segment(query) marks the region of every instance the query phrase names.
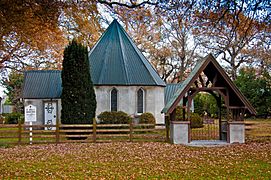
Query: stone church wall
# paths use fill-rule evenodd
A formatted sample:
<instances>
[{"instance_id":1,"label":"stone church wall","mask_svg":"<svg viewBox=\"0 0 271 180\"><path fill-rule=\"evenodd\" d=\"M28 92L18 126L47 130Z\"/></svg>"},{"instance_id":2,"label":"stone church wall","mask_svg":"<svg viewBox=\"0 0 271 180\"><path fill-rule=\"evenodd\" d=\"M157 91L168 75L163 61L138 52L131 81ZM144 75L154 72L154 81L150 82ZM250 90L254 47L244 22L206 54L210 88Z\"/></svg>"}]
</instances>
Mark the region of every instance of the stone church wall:
<instances>
[{"instance_id":1,"label":"stone church wall","mask_svg":"<svg viewBox=\"0 0 271 180\"><path fill-rule=\"evenodd\" d=\"M95 88L97 104L96 115L97 116L102 112L106 111L110 111L110 94L112 89L115 88L118 90L118 111L123 111L132 116L137 115L137 100L137 92L141 87L144 92L144 112L149 112L154 115L156 119L156 123L164 123L164 115L160 113L164 106L164 87L154 86L144 86L140 87L136 86L96 86ZM32 124L40 125L44 124L44 103L52 101L57 102L57 118L60 119L61 117L61 99L25 99L24 104L26 106L30 104L37 106L37 122Z\"/></svg>"},{"instance_id":2,"label":"stone church wall","mask_svg":"<svg viewBox=\"0 0 271 180\"><path fill-rule=\"evenodd\" d=\"M96 86L95 88L97 104L96 115L98 115L102 112L106 111L110 111L110 95L112 88L116 88L118 92L118 111L123 111L132 116L137 115L137 92L140 88L143 89L144 93L144 112L148 112L152 113L155 117L156 119L156 123L164 123L164 116L165 115L161 114L161 111L164 107L164 87L154 86Z\"/></svg>"}]
</instances>

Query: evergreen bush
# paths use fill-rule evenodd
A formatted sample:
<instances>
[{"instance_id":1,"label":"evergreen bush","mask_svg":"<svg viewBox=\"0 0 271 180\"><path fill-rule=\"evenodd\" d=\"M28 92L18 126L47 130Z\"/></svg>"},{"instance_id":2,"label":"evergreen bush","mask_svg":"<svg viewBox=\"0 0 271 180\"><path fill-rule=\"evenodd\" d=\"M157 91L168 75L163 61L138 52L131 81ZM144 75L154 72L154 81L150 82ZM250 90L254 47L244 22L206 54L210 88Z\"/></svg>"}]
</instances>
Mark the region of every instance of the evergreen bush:
<instances>
[{"instance_id":1,"label":"evergreen bush","mask_svg":"<svg viewBox=\"0 0 271 180\"><path fill-rule=\"evenodd\" d=\"M139 124L154 124L150 126L144 126L144 125L139 127L139 128L144 129L151 129L155 127L154 123L155 124L156 123L155 118L152 113L149 112L143 113L139 116Z\"/></svg>"},{"instance_id":2,"label":"evergreen bush","mask_svg":"<svg viewBox=\"0 0 271 180\"><path fill-rule=\"evenodd\" d=\"M203 123L203 118L197 113L191 113L191 117L190 115L191 121L191 125L190 123L191 127L192 128L202 128L204 126Z\"/></svg>"},{"instance_id":3,"label":"evergreen bush","mask_svg":"<svg viewBox=\"0 0 271 180\"><path fill-rule=\"evenodd\" d=\"M96 105L96 100L95 93L93 85L90 74L90 68L88 56L87 48L73 40L65 49L64 53L63 68L61 75L62 79L62 86L63 88L61 98L62 103L61 118L61 122L64 124L89 124L93 123L93 118L95 117Z\"/></svg>"},{"instance_id":4,"label":"evergreen bush","mask_svg":"<svg viewBox=\"0 0 271 180\"><path fill-rule=\"evenodd\" d=\"M22 120L23 115L20 113L12 112L14 113L8 113L4 115L5 119L4 117L5 124L18 124L18 123L20 120L22 124L23 122L23 118Z\"/></svg>"},{"instance_id":5,"label":"evergreen bush","mask_svg":"<svg viewBox=\"0 0 271 180\"><path fill-rule=\"evenodd\" d=\"M144 113L142 113L139 117L139 123L142 124L155 124L156 120L155 122L155 118L152 113L148 112Z\"/></svg>"},{"instance_id":6,"label":"evergreen bush","mask_svg":"<svg viewBox=\"0 0 271 180\"><path fill-rule=\"evenodd\" d=\"M129 124L132 120L132 118L126 113L122 111L114 111L110 112L106 111L98 115L98 119L100 120L100 124Z\"/></svg>"},{"instance_id":7,"label":"evergreen bush","mask_svg":"<svg viewBox=\"0 0 271 180\"><path fill-rule=\"evenodd\" d=\"M197 113L192 113L191 111L190 116L191 122L190 126L191 124L191 128L202 128L204 126L203 123L203 118ZM184 121L183 116L183 109L179 106L177 106L176 109L176 121ZM187 113L185 118L186 120L187 118Z\"/></svg>"},{"instance_id":8,"label":"evergreen bush","mask_svg":"<svg viewBox=\"0 0 271 180\"><path fill-rule=\"evenodd\" d=\"M183 110L181 106L177 106L176 109L176 121L185 121L185 119L183 119Z\"/></svg>"}]
</instances>

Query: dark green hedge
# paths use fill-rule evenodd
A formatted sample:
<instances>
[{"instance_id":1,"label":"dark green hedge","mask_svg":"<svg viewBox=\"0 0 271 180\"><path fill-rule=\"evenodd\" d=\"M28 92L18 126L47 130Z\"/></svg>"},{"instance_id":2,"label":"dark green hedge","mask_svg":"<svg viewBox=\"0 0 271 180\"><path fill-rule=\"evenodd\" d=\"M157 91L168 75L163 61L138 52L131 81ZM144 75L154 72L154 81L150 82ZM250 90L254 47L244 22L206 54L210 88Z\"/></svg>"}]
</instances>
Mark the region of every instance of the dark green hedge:
<instances>
[{"instance_id":1,"label":"dark green hedge","mask_svg":"<svg viewBox=\"0 0 271 180\"><path fill-rule=\"evenodd\" d=\"M129 124L132 120L132 118L126 113L122 111L114 111L110 112L106 111L98 115L98 119L100 120L100 124Z\"/></svg>"},{"instance_id":2,"label":"dark green hedge","mask_svg":"<svg viewBox=\"0 0 271 180\"><path fill-rule=\"evenodd\" d=\"M152 113L146 112L147 113L142 113L139 117L139 123L142 124L155 124L156 122L155 118Z\"/></svg>"},{"instance_id":3,"label":"dark green hedge","mask_svg":"<svg viewBox=\"0 0 271 180\"><path fill-rule=\"evenodd\" d=\"M202 128L204 126L203 123L203 118L197 113L191 113L191 125L190 123L192 129L193 128Z\"/></svg>"},{"instance_id":4,"label":"dark green hedge","mask_svg":"<svg viewBox=\"0 0 271 180\"><path fill-rule=\"evenodd\" d=\"M20 113L16 113L14 112L12 113L4 114L4 118L5 124L18 124L18 121L21 121L21 123L24 123L23 116L24 115Z\"/></svg>"},{"instance_id":5,"label":"dark green hedge","mask_svg":"<svg viewBox=\"0 0 271 180\"><path fill-rule=\"evenodd\" d=\"M192 113L190 114L191 118L190 116L191 122L191 128L199 128L203 127L203 118L197 113ZM179 106L177 107L176 108L176 121L183 121L183 111L181 107ZM187 117L184 118L187 119Z\"/></svg>"}]
</instances>

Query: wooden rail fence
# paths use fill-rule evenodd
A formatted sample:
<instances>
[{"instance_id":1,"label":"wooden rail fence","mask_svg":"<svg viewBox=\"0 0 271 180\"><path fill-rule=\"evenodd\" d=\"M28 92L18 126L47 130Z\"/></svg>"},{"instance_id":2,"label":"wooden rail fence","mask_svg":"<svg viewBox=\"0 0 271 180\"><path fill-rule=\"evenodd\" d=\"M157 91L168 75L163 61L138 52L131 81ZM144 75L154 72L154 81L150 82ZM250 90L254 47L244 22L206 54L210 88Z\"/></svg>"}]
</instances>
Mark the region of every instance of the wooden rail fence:
<instances>
[{"instance_id":1,"label":"wooden rail fence","mask_svg":"<svg viewBox=\"0 0 271 180\"><path fill-rule=\"evenodd\" d=\"M133 141L158 141L169 142L169 133L168 127L164 124L132 124L134 123L126 124L97 124L95 123L91 124L73 124L68 125L64 124L48 125L31 125L33 126L22 124L0 124L0 144L30 144L30 137L32 137L32 144L43 143L61 143L84 142L90 142L94 143L99 142L126 141L132 142ZM30 131L30 127L32 127L32 131ZM50 130L46 130L49 128Z\"/></svg>"}]
</instances>

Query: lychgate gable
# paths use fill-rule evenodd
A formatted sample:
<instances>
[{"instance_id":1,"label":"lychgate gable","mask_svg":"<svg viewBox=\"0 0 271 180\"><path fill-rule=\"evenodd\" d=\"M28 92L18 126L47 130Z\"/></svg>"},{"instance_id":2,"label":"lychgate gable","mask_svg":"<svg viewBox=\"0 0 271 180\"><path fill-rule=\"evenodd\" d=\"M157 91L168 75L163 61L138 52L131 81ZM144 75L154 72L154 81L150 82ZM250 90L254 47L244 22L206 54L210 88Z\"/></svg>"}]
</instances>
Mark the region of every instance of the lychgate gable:
<instances>
[{"instance_id":1,"label":"lychgate gable","mask_svg":"<svg viewBox=\"0 0 271 180\"><path fill-rule=\"evenodd\" d=\"M210 53L209 55L204 58L198 62L188 77L181 85L173 96L168 101L165 107L161 112L168 114L172 113L173 111L181 100L181 99L186 98L185 95L201 91L206 91L210 92L213 91L217 91L223 96L228 96L228 108L233 109L239 108L244 109L248 112L254 115L256 111L244 95L240 91L216 60Z\"/></svg>"},{"instance_id":2,"label":"lychgate gable","mask_svg":"<svg viewBox=\"0 0 271 180\"><path fill-rule=\"evenodd\" d=\"M183 144L190 143L193 139L191 134L200 130L193 131L191 112L192 101L196 94L203 91L212 95L216 99L216 103L219 110L218 116L218 120L210 119L207 118L207 112L204 113L204 120L208 124L213 124L216 129L218 128L218 139L214 139L230 143L238 142L239 143L244 143L245 139L244 130L244 122L243 122L245 113L249 113L255 115L256 111L243 94L239 90L213 56L210 54L198 62L186 80L181 83L177 88L174 95L168 99L165 108L161 111L169 117L171 125L170 127L171 131L171 141L176 144ZM176 119L176 107L179 106L181 101L182 114L181 121ZM214 132L208 130L207 134L202 134L202 137L210 136ZM226 117L222 117L222 107L226 108ZM213 122L217 120L218 126Z\"/></svg>"}]
</instances>

